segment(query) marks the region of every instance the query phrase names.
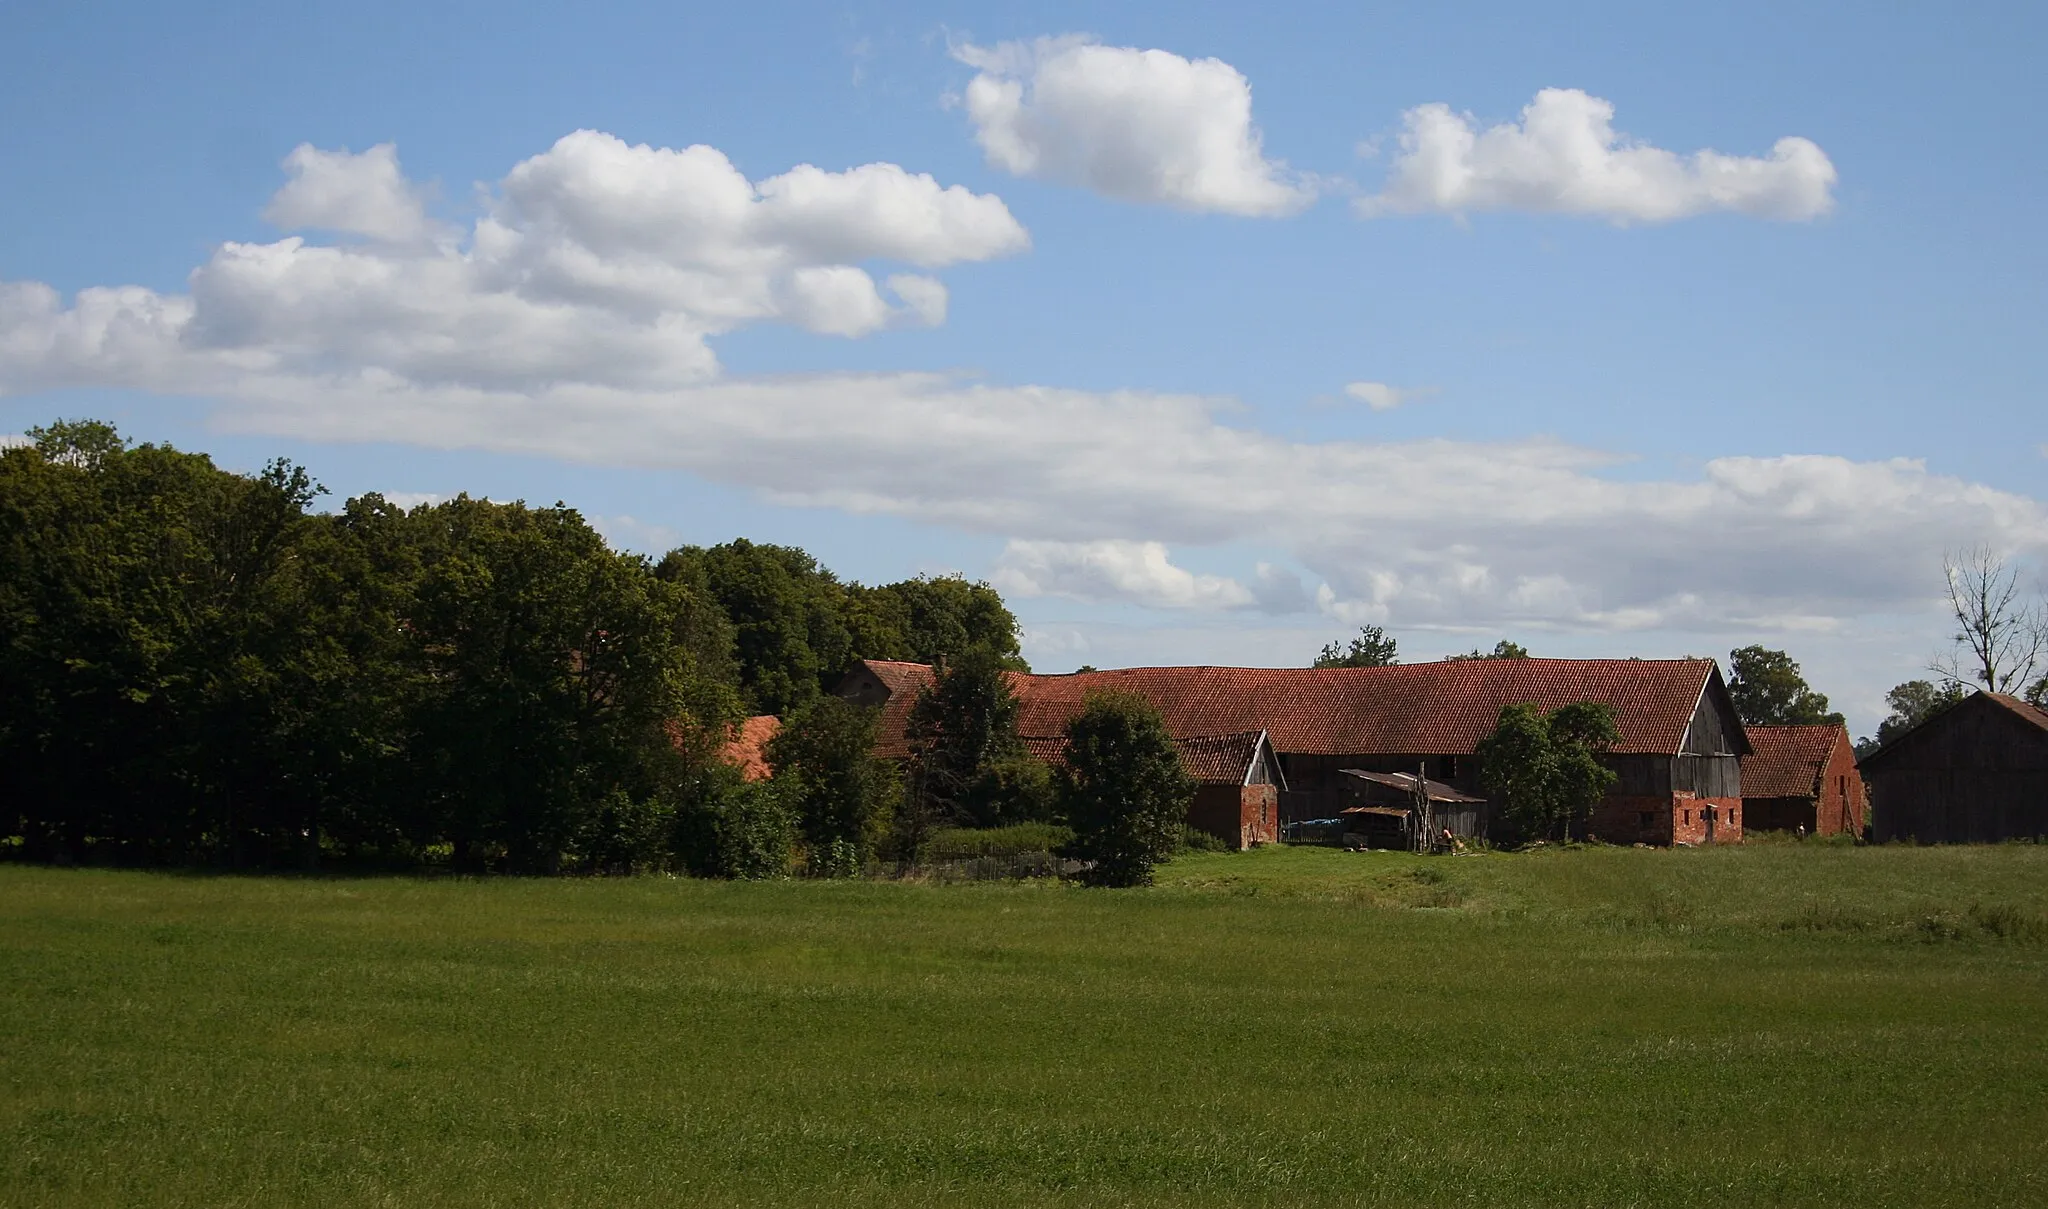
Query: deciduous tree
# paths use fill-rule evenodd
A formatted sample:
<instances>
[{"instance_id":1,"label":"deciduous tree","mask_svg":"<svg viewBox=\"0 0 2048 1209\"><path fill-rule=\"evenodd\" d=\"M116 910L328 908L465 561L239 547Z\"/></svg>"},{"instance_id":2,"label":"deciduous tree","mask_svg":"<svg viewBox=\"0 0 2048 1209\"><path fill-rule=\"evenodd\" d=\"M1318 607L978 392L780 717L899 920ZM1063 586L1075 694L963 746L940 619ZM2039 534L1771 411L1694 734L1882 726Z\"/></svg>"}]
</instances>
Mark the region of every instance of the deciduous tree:
<instances>
[{"instance_id":1,"label":"deciduous tree","mask_svg":"<svg viewBox=\"0 0 2048 1209\"><path fill-rule=\"evenodd\" d=\"M1149 700L1135 694L1100 691L1088 694L1083 709L1067 723L1064 762L1055 774L1056 796L1067 823L1077 834L1068 851L1077 858L1094 862L1088 880L1102 886L1149 885L1155 866L1169 856L1180 836L1196 787L1183 766L1160 713Z\"/></svg>"}]
</instances>

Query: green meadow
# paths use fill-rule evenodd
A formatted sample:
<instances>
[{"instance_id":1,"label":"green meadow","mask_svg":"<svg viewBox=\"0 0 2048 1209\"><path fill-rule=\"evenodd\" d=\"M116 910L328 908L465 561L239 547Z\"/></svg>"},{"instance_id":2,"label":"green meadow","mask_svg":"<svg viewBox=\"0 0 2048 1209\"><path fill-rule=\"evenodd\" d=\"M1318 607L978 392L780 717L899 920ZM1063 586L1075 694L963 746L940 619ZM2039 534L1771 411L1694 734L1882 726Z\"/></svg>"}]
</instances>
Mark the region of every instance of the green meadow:
<instances>
[{"instance_id":1,"label":"green meadow","mask_svg":"<svg viewBox=\"0 0 2048 1209\"><path fill-rule=\"evenodd\" d=\"M2010 1205L2048 1203L2048 847L1856 848L1807 843L1673 851L1598 849L1428 858L1301 849L1182 856L1149 891L1097 891L1052 884L728 883L665 879L262 878L0 867L0 1204L26 1206L1020 1205Z\"/></svg>"}]
</instances>

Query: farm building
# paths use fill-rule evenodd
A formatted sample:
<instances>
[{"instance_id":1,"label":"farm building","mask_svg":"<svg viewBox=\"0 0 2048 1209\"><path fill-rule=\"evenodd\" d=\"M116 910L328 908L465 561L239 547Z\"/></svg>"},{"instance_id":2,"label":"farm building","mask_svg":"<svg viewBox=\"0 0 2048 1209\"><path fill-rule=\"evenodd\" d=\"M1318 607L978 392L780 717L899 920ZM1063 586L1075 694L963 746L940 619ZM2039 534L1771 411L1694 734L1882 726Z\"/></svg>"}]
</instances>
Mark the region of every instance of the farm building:
<instances>
[{"instance_id":1,"label":"farm building","mask_svg":"<svg viewBox=\"0 0 2048 1209\"><path fill-rule=\"evenodd\" d=\"M2048 837L2048 712L2011 696L1979 691L1931 716L1863 759L1860 768L1868 785L1873 833L1877 841L1916 840L1922 843L1965 843Z\"/></svg>"},{"instance_id":2,"label":"farm building","mask_svg":"<svg viewBox=\"0 0 2048 1209\"><path fill-rule=\"evenodd\" d=\"M1750 749L1715 662L1706 659L1640 660L1505 659L1452 661L1378 668L1289 669L1159 667L1048 676L1013 674L1023 733L1057 735L1091 690L1135 691L1157 705L1176 738L1266 731L1278 759L1282 820L1331 817L1355 801L1346 770L1422 774L1470 797L1485 796L1473 752L1506 704L1533 703L1549 710L1584 699L1614 708L1620 739L1606 758L1620 780L1593 816L1593 833L1615 842L1693 843L1740 839L1741 829L1740 759ZM932 676L928 665L867 660L850 671L839 692L850 699L880 707L878 754L907 757L904 731L911 703Z\"/></svg>"},{"instance_id":3,"label":"farm building","mask_svg":"<svg viewBox=\"0 0 2048 1209\"><path fill-rule=\"evenodd\" d=\"M1230 735L1175 737L1175 744L1183 765L1198 787L1186 819L1188 826L1213 836L1240 850L1279 839L1281 778L1278 761L1265 731L1249 731ZM1064 736L1025 736L1024 743L1033 756L1052 765L1060 762L1066 743Z\"/></svg>"},{"instance_id":4,"label":"farm building","mask_svg":"<svg viewBox=\"0 0 2048 1209\"><path fill-rule=\"evenodd\" d=\"M1856 765L1854 747L1844 726L1838 725L1750 726L1744 729L1754 753L1742 759L1743 825L1746 831L1799 831L1819 835L1861 835L1866 815L1865 787Z\"/></svg>"}]
</instances>

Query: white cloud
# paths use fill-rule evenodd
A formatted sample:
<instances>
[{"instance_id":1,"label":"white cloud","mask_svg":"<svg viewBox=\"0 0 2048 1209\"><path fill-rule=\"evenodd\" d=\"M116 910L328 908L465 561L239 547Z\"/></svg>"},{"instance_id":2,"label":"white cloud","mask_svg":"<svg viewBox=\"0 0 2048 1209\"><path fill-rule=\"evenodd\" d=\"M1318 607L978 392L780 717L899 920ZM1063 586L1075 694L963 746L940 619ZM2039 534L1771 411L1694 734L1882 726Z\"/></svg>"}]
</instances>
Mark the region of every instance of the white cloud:
<instances>
[{"instance_id":1,"label":"white cloud","mask_svg":"<svg viewBox=\"0 0 2048 1209\"><path fill-rule=\"evenodd\" d=\"M1080 542L1014 540L1008 543L990 580L1000 589L1024 597L1056 595L1087 601L1127 602L1155 608L1241 608L1255 603L1253 593L1232 578L1198 575L1172 564L1163 543L1109 539Z\"/></svg>"},{"instance_id":2,"label":"white cloud","mask_svg":"<svg viewBox=\"0 0 2048 1209\"><path fill-rule=\"evenodd\" d=\"M1344 393L1352 399L1365 403L1372 411L1388 411L1435 393L1432 388L1400 388L1385 383L1369 381L1356 381L1346 385Z\"/></svg>"},{"instance_id":3,"label":"white cloud","mask_svg":"<svg viewBox=\"0 0 2048 1209\"><path fill-rule=\"evenodd\" d=\"M413 492L382 492L382 496L389 503L401 509L408 510L423 505L437 505L452 497L439 493Z\"/></svg>"},{"instance_id":4,"label":"white cloud","mask_svg":"<svg viewBox=\"0 0 2048 1209\"><path fill-rule=\"evenodd\" d=\"M300 145L282 162L291 180L275 195L263 213L264 219L282 230L310 229L362 235L373 240L402 244L430 241L448 234L447 229L427 218L423 193L403 177L394 145L386 142L359 154Z\"/></svg>"},{"instance_id":5,"label":"white cloud","mask_svg":"<svg viewBox=\"0 0 2048 1209\"><path fill-rule=\"evenodd\" d=\"M538 381L649 389L714 378L718 365L707 338L754 322L787 322L829 335L859 336L893 325L943 322L946 287L928 275L898 274L889 280L900 307L885 300L861 262L898 261L928 268L1007 255L1028 248L1028 237L1000 200L881 163L832 174L807 165L754 184L714 148L656 149L581 130L511 169L466 240L419 241L430 227L387 145L359 155L301 149L286 163L294 174L266 211L273 219L373 236L369 244L330 247L295 235L270 243L226 243L192 273L185 296L127 287L83 290L70 305L41 283L0 283L0 392L85 382L202 392L223 378L354 380L367 384L522 390Z\"/></svg>"},{"instance_id":6,"label":"white cloud","mask_svg":"<svg viewBox=\"0 0 2048 1209\"><path fill-rule=\"evenodd\" d=\"M1252 123L1250 82L1232 66L1214 58L1191 60L1166 51L1102 46L1082 37L1069 36L987 47L955 45L954 58L978 70L963 94L965 108L989 163L1005 171L1080 186L1125 201L1166 204L1184 210L1254 216L1293 214L1314 201L1315 189L1263 154L1260 133Z\"/></svg>"},{"instance_id":7,"label":"white cloud","mask_svg":"<svg viewBox=\"0 0 2048 1209\"><path fill-rule=\"evenodd\" d=\"M1615 133L1613 103L1574 89L1543 89L1522 112L1519 121L1479 130L1474 119L1437 102L1406 111L1400 145L1382 192L1356 202L1360 214L1511 210L1596 216L1616 222L1662 222L1722 209L1765 219L1798 220L1817 218L1832 209L1836 170L1824 152L1809 139L1779 138L1768 157L1741 157L1703 149L1685 157Z\"/></svg>"},{"instance_id":8,"label":"white cloud","mask_svg":"<svg viewBox=\"0 0 2048 1209\"><path fill-rule=\"evenodd\" d=\"M1020 589L1192 609L1319 610L1337 620L1451 627L1814 631L1860 616L1921 611L1938 587L1941 550L1983 542L2016 554L2048 554L2048 509L2035 499L1932 473L1921 463L1810 456L1717 458L1688 478L1609 478L1617 453L1547 441L1304 441L1217 420L1223 400L1136 391L1094 392L900 373L721 379L706 337L746 322L777 320L852 331L876 322L931 321L942 299L915 274L886 279L893 309L855 258L970 260L1022 246L1023 233L996 203L893 170L843 187L847 196L924 195L933 209L902 208L917 231L865 219L829 236L822 209L769 200L838 187L812 180L796 190L750 185L713 150L657 151L581 134L515 170L461 246L328 248L296 239L226 246L194 272L187 295L124 287L84 290L68 303L43 283L0 283L0 394L84 385L217 399L219 424L248 432L542 455L586 464L676 469L784 502L900 516L1011 541L1002 570ZM1246 548L1289 566L1235 578L1176 567L1167 548Z\"/></svg>"}]
</instances>

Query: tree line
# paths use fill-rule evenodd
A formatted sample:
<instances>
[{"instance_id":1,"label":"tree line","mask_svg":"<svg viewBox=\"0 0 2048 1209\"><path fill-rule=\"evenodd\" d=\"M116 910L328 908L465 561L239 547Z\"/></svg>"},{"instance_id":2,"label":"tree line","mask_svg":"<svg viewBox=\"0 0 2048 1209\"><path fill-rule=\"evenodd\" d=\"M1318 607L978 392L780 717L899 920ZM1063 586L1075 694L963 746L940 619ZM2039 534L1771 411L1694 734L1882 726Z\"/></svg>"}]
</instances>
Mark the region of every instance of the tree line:
<instances>
[{"instance_id":1,"label":"tree line","mask_svg":"<svg viewBox=\"0 0 2048 1209\"><path fill-rule=\"evenodd\" d=\"M0 454L0 840L34 860L296 866L334 858L529 872L669 867L745 872L781 817L826 836L853 735L865 721L824 703L835 678L860 657L945 662L970 649L995 667L1022 668L1014 616L988 585L942 576L871 586L842 581L800 549L746 542L678 549L657 560L615 551L574 509L463 498L405 509L371 493L319 512L321 489L302 468L279 460L256 474L227 473L202 454L125 440L106 423L56 422ZM794 722L781 754L792 776L775 790L747 786L716 755L731 725L750 713L779 713Z\"/></svg>"}]
</instances>

